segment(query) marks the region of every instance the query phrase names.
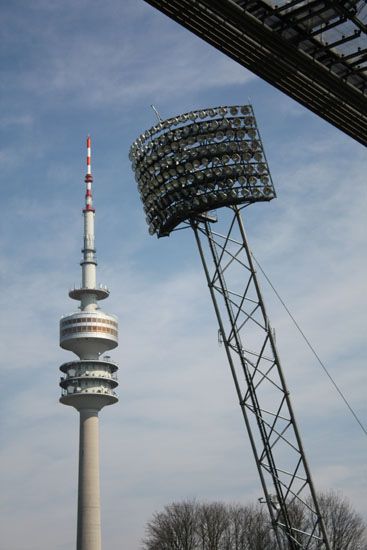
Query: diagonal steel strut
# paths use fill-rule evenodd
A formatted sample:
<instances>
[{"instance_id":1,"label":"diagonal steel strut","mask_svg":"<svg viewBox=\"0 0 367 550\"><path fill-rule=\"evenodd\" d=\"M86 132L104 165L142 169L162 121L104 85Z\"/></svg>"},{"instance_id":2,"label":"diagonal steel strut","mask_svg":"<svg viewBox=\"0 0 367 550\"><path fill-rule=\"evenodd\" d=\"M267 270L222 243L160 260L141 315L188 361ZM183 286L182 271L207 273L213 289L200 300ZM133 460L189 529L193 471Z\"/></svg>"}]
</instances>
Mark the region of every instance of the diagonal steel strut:
<instances>
[{"instance_id":1,"label":"diagonal steel strut","mask_svg":"<svg viewBox=\"0 0 367 550\"><path fill-rule=\"evenodd\" d=\"M212 231L211 221L203 216L191 219L190 224L194 232L234 382L238 398L249 436L269 512L279 548L293 550L331 550L306 459L276 347L274 335L268 319L246 236L241 213L242 207L234 205L221 210L222 219L217 221L225 227L221 233ZM292 515L292 506L302 510L301 516L310 518L306 524L297 522Z\"/></svg>"}]
</instances>

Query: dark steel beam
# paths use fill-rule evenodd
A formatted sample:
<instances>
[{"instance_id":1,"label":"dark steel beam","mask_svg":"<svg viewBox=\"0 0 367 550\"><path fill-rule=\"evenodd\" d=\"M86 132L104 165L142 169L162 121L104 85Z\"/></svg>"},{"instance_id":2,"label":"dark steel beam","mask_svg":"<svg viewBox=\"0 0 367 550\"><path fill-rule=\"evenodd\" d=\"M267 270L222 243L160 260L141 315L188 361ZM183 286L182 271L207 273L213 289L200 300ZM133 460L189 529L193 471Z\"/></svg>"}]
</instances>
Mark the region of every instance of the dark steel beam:
<instances>
[{"instance_id":1,"label":"dark steel beam","mask_svg":"<svg viewBox=\"0 0 367 550\"><path fill-rule=\"evenodd\" d=\"M236 61L361 143L367 146L367 98L364 94L362 75L358 70L348 74L348 79L339 76L316 59L290 43L232 0L144 0L170 17ZM340 56L340 64L344 63L346 59ZM338 55L334 63L338 64ZM360 83L361 89L355 83Z\"/></svg>"}]
</instances>

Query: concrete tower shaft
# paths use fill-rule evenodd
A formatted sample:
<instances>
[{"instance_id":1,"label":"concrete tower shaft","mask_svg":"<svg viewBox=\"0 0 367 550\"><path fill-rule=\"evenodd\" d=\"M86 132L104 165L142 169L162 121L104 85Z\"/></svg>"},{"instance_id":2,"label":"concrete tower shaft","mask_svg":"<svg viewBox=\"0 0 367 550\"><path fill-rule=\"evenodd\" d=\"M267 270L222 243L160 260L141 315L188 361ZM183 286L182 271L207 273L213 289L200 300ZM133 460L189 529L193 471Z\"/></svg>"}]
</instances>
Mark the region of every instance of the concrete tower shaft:
<instances>
[{"instance_id":1,"label":"concrete tower shaft","mask_svg":"<svg viewBox=\"0 0 367 550\"><path fill-rule=\"evenodd\" d=\"M78 509L77 550L101 550L100 495L99 464L99 422L98 413L93 410L84 409L80 411L80 432L79 455Z\"/></svg>"},{"instance_id":2,"label":"concrete tower shaft","mask_svg":"<svg viewBox=\"0 0 367 550\"><path fill-rule=\"evenodd\" d=\"M116 403L118 399L115 389L118 385L117 376L118 366L107 356L100 357L106 352L118 346L118 322L116 317L101 311L98 302L110 296L107 288L100 285L97 288L96 277L95 236L94 231L95 211L93 207L91 163L91 138L87 137L87 164L85 204L83 209L84 223L84 231L81 267L82 267L82 279L81 286L70 291L69 296L73 299L80 301L79 311L65 316L60 321L60 346L76 354L79 358L61 365L60 369L63 374L60 380L61 393L60 402L73 407L80 412L79 475L78 498L77 550L101 550L100 501L99 476L99 411L105 406Z\"/></svg>"}]
</instances>

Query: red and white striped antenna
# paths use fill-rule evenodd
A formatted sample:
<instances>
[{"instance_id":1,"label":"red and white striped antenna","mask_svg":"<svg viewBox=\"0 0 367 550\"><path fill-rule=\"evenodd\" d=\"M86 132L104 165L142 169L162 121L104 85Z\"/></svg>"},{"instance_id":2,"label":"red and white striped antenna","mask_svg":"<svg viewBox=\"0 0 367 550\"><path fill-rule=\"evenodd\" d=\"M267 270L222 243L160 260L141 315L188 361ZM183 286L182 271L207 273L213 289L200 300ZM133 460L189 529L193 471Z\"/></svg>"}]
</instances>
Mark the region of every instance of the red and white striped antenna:
<instances>
[{"instance_id":1,"label":"red and white striped antenna","mask_svg":"<svg viewBox=\"0 0 367 550\"><path fill-rule=\"evenodd\" d=\"M87 172L85 178L86 187L85 204L85 211L96 211L93 207L92 190L92 186L93 178L91 172L91 139L89 135L87 138Z\"/></svg>"}]
</instances>

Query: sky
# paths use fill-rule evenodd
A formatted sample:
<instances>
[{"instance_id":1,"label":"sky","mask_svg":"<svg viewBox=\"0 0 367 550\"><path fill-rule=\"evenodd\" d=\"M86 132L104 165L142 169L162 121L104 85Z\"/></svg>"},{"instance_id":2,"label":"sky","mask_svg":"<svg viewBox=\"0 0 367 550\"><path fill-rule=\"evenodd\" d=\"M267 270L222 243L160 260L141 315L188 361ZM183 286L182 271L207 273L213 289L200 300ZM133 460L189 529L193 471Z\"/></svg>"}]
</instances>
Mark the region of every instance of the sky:
<instances>
[{"instance_id":1,"label":"sky","mask_svg":"<svg viewBox=\"0 0 367 550\"><path fill-rule=\"evenodd\" d=\"M223 348L218 345L216 320L192 234L187 229L160 240L149 236L128 156L129 147L137 136L156 122L150 104L154 104L164 119L200 107L253 103L278 198L246 209L245 222L252 250L366 427L367 423L366 325L366 158L364 148L140 0L61 0L14 1L1 4L1 28L0 201L1 346L0 457L1 463L0 550L68 550L75 546L76 523L78 420L75 410L59 405L59 366L74 356L58 346L58 318L76 309L67 292L80 278L86 135L91 133L99 281L112 291L102 309L120 317L120 343L111 355L119 364L119 403L101 412L101 485L103 550L140 550L146 522L166 504L188 498L246 503L263 496ZM366 438L295 329L264 278L260 279L316 489L340 491L367 520Z\"/></svg>"}]
</instances>

